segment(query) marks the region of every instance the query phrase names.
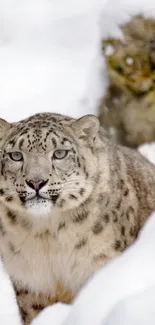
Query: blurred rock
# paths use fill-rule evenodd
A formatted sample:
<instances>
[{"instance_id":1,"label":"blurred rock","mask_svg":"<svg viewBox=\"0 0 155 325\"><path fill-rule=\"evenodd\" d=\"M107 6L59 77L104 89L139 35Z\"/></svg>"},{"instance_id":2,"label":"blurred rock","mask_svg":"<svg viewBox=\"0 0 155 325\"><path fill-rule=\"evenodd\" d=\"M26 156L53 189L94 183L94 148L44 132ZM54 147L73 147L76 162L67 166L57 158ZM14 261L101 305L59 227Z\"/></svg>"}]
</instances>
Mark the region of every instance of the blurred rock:
<instances>
[{"instance_id":1,"label":"blurred rock","mask_svg":"<svg viewBox=\"0 0 155 325\"><path fill-rule=\"evenodd\" d=\"M147 18L141 15L135 15L130 21L121 27L123 35L123 39L109 38L102 40L102 49L105 60L107 72L109 80L109 86L105 95L100 104L100 119L101 123L108 131L115 141L124 145L135 147L146 142L150 142L155 140L155 18Z\"/></svg>"}]
</instances>

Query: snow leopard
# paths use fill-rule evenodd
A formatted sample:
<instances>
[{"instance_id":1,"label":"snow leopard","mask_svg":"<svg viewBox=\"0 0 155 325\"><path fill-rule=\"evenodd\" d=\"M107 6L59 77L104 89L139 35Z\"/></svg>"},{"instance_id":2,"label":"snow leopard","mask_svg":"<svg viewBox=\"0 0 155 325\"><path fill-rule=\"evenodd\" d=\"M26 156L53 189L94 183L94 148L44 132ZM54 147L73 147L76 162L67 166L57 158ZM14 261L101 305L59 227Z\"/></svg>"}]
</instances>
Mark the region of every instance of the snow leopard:
<instances>
[{"instance_id":1,"label":"snow leopard","mask_svg":"<svg viewBox=\"0 0 155 325\"><path fill-rule=\"evenodd\" d=\"M24 325L28 325L42 309L57 302L71 303L85 283L92 277L94 273L107 263L122 253L136 238L145 221L155 208L155 167L135 150L118 145L109 139L96 116L92 115L86 115L78 119L53 113L39 113L18 122L10 123L2 119L0 121L0 255L14 287L22 321Z\"/></svg>"}]
</instances>

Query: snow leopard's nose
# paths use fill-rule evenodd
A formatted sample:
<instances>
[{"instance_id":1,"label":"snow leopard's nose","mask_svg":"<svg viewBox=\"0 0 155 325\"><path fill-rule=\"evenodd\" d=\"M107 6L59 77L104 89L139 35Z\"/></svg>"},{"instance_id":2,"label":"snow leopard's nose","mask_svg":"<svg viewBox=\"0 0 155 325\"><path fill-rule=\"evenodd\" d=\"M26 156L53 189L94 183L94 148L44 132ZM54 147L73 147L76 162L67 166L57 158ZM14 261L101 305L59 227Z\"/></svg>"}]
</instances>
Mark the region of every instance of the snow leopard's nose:
<instances>
[{"instance_id":1,"label":"snow leopard's nose","mask_svg":"<svg viewBox=\"0 0 155 325\"><path fill-rule=\"evenodd\" d=\"M46 180L26 180L27 185L33 189L37 191L39 191L42 187L46 185L48 181L48 179Z\"/></svg>"}]
</instances>

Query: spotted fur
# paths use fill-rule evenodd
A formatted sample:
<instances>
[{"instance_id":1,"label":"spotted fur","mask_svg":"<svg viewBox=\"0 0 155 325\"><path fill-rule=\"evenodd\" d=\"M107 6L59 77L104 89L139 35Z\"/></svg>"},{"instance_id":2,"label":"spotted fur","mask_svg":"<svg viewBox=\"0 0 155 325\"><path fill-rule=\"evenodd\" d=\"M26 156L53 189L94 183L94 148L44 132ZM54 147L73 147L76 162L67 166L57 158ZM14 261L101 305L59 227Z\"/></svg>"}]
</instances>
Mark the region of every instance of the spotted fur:
<instances>
[{"instance_id":1,"label":"spotted fur","mask_svg":"<svg viewBox=\"0 0 155 325\"><path fill-rule=\"evenodd\" d=\"M70 303L84 283L103 265L119 254L134 241L145 221L155 207L155 167L138 153L124 147L117 146L106 137L96 117L89 115L77 120L50 113L36 114L28 119L12 124L0 120L0 153L1 157L0 162L0 253L15 288L17 300L20 308L23 324L28 325L41 309L58 301ZM56 150L65 150L65 155L63 159L57 159L55 155ZM30 181L41 181L42 187L35 191ZM16 161L11 158L17 157Z\"/></svg>"}]
</instances>

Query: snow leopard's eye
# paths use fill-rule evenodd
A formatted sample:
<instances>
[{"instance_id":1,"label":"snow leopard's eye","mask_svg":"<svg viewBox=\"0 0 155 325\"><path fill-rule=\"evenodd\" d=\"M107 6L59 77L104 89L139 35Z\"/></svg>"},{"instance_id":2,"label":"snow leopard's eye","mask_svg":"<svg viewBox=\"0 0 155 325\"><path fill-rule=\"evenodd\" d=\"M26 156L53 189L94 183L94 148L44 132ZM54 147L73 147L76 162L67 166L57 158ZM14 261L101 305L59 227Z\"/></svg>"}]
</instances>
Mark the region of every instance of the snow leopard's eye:
<instances>
[{"instance_id":1,"label":"snow leopard's eye","mask_svg":"<svg viewBox=\"0 0 155 325\"><path fill-rule=\"evenodd\" d=\"M9 152L9 157L14 161L22 161L23 160L23 156L21 152L11 152L10 154Z\"/></svg>"},{"instance_id":2,"label":"snow leopard's eye","mask_svg":"<svg viewBox=\"0 0 155 325\"><path fill-rule=\"evenodd\" d=\"M67 156L68 152L68 150L56 150L53 155L53 158L56 159L63 159Z\"/></svg>"}]
</instances>

